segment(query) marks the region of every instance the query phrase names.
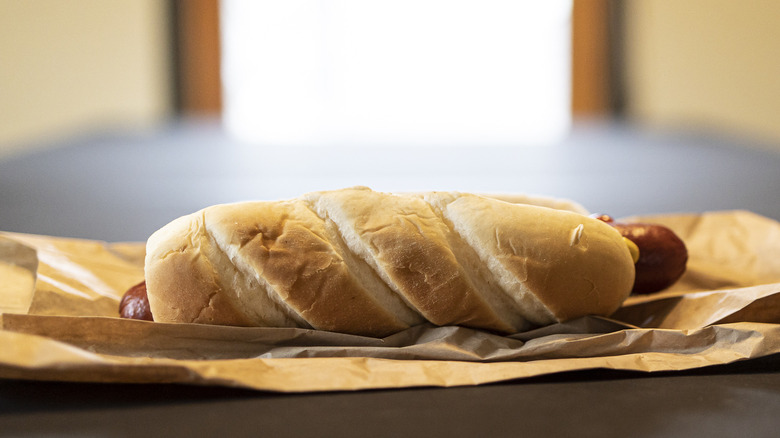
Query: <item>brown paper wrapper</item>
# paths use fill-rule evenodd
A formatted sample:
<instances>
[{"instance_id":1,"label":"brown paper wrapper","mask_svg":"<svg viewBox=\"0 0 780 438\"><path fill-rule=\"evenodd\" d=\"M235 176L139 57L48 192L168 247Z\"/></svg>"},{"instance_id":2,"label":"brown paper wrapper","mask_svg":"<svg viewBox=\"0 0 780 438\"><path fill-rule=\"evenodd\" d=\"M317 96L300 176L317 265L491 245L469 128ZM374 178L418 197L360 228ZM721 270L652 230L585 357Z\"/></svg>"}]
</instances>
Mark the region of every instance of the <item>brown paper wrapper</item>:
<instances>
[{"instance_id":1,"label":"brown paper wrapper","mask_svg":"<svg viewBox=\"0 0 780 438\"><path fill-rule=\"evenodd\" d=\"M143 244L99 242L7 233L0 234L35 249L39 260L35 295L28 314L3 314L0 321L0 378L103 382L179 383L228 386L287 392L350 390L405 387L474 385L568 371L598 368L646 372L684 370L766 356L780 352L780 223L748 212L734 211L689 215L671 215L626 219L661 223L673 229L689 246L689 267L683 278L669 290L651 295L630 297L612 318L587 317L510 336L502 336L466 328L423 325L380 339L301 329L210 326L194 324L170 324L118 319L118 302L125 290L143 279Z\"/></svg>"}]
</instances>

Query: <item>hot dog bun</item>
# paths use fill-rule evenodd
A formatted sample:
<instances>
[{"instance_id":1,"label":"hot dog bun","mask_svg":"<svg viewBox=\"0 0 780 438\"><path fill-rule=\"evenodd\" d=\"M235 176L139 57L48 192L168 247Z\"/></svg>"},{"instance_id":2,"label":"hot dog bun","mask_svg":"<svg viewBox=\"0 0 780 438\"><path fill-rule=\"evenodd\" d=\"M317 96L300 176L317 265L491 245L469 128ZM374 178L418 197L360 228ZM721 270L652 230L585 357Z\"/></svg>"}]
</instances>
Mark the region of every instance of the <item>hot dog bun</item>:
<instances>
[{"instance_id":1,"label":"hot dog bun","mask_svg":"<svg viewBox=\"0 0 780 438\"><path fill-rule=\"evenodd\" d=\"M460 325L503 333L513 333L532 327L589 315L609 315L615 311L630 293L634 278L634 264L619 232L602 221L577 213L538 206L517 204L470 194L438 192L399 195L377 192L362 187L339 190L311 193L292 200L238 203L213 206L171 222L148 238L145 266L149 302L155 321L258 326L311 328L370 336L385 336L426 321L439 325Z\"/></svg>"}]
</instances>

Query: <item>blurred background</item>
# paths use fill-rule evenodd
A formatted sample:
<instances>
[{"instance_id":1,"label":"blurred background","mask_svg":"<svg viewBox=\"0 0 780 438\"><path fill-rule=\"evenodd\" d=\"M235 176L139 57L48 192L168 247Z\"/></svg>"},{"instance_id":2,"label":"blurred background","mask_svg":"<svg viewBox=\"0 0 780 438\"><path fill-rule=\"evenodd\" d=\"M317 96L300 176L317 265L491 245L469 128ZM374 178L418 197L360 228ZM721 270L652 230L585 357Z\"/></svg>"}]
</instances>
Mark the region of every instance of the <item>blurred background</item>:
<instances>
[{"instance_id":1,"label":"blurred background","mask_svg":"<svg viewBox=\"0 0 780 438\"><path fill-rule=\"evenodd\" d=\"M483 93L491 93L511 80L517 89L509 91L529 94L524 82L546 91L534 101L568 101L573 118L621 117L650 127L711 129L728 135L746 136L775 147L780 144L780 4L772 0L636 0L631 2L593 0L539 2L398 2L392 9L378 2L294 2L296 5L275 5L276 2L219 1L218 0L0 0L0 157L51 144L48 140L100 130L153 128L183 116L215 118L238 109L241 92L262 100L260 96L274 88L309 108L297 108L299 117L317 103L295 94L293 87L279 81L290 75L290 65L300 70L329 68L326 64L339 61L310 59L324 54L315 52L298 30L311 29L311 38L330 39L334 47L340 35L346 41L376 38L396 29L389 41L408 53L392 53L386 40L374 45L374 57L360 47L347 47L366 64L377 63L381 55L390 59L382 65L356 66L342 79L362 92L372 85L393 88L385 76L370 83L357 83L361 71L375 74L384 70L392 80L415 83L424 90L448 79L440 71L426 74L438 60L441 71L455 70L450 59L423 60L425 52L409 53L410 40L471 56L469 63L488 60L497 66L491 78L499 83ZM437 88L433 97L450 105L454 98L475 100L466 86L458 89L462 75ZM425 28L448 25L442 32L466 36L445 47L442 41L425 42ZM252 64L285 60L277 53L299 51L290 55L287 73L268 72ZM565 125L565 119L549 108L536 124ZM349 40L327 25L344 29L360 19L372 26L353 26ZM270 86L249 92L250 73ZM299 94L319 78L298 77ZM485 76L478 70L465 72L485 87ZM416 62L416 76L402 74L410 67L398 62ZM365 108L365 103L350 95L341 101ZM237 132L245 129L235 114L229 121ZM372 96L376 102L388 102L389 93ZM421 14L422 26L404 19ZM489 29L513 24L488 36ZM330 74L348 66L330 66ZM475 62L471 54L488 53Z\"/></svg>"},{"instance_id":2,"label":"blurred background","mask_svg":"<svg viewBox=\"0 0 780 438\"><path fill-rule=\"evenodd\" d=\"M100 223L86 225L77 218L90 195L96 209L121 210L129 202L153 218L118 237L141 238L166 217L217 202L296 195L303 191L363 183L381 189L460 189L480 191L520 191L575 198L593 209L614 205L613 214L748 207L723 200L692 183L684 195L661 183L655 196L676 196L673 203L631 199L631 190L639 186L646 191L668 171L720 172L723 189L738 190L748 176L728 171L728 156L697 165L695 152L685 164L668 156L666 147L717 148L737 146L759 162L780 152L780 11L780 3L769 0L661 0L449 1L431 0L394 2L333 0L287 2L227 0L0 0L0 174L3 208L0 229L102 236ZM96 231L56 229L25 216L11 216L10 209L29 206L32 198L66 209L75 203L73 220ZM779 184L773 171L766 170L750 186ZM583 188L581 181L604 180L604 193ZM624 168L632 160L652 160L642 171ZM630 158L625 149L641 147L653 153ZM90 193L96 180L108 194ZM150 183L143 179L154 172L165 175ZM749 193L743 198L754 201L765 194ZM57 169L65 159L74 171ZM595 170L585 174L578 166L584 164ZM30 190L24 181L38 181Z\"/></svg>"}]
</instances>

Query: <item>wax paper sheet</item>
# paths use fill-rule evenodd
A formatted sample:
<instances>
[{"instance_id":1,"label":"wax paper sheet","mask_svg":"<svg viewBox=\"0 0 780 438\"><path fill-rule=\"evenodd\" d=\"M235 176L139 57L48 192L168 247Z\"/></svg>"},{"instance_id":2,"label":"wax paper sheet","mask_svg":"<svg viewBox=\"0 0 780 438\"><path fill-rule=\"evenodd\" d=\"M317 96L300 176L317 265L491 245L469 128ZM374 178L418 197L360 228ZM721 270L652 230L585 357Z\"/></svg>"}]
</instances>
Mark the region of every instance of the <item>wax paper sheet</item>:
<instances>
[{"instance_id":1,"label":"wax paper sheet","mask_svg":"<svg viewBox=\"0 0 780 438\"><path fill-rule=\"evenodd\" d=\"M611 318L587 317L506 337L462 327L418 326L382 339L302 329L224 327L193 324L166 324L118 318L118 302L125 290L143 279L143 243L115 243L1 232L0 236L36 251L38 261L34 294L28 313L0 315L0 377L64 381L178 383L227 386L286 392L348 390L403 387L474 385L568 371L599 368L647 372L685 370L780 353L780 223L745 211L718 212L627 218L623 220L660 223L673 229L685 242L690 254L687 272L678 283L666 291L644 296L631 296Z\"/></svg>"}]
</instances>

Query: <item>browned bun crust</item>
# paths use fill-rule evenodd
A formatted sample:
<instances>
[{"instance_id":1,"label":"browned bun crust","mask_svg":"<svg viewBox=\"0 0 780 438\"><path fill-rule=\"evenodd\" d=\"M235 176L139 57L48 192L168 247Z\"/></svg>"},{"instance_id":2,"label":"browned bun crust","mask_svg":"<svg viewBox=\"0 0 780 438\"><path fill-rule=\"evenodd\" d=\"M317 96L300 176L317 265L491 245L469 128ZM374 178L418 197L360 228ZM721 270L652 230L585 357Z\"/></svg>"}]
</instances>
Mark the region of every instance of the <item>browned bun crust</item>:
<instances>
[{"instance_id":1,"label":"browned bun crust","mask_svg":"<svg viewBox=\"0 0 780 438\"><path fill-rule=\"evenodd\" d=\"M629 295L634 279L633 261L619 233L607 224L575 213L528 205L516 205L468 195L453 195L429 194L430 203L440 204L444 217L451 222L453 227L479 254L481 259L489 268L495 279L517 304L517 311L534 323L541 324L573 319L585 315L611 315Z\"/></svg>"},{"instance_id":2,"label":"browned bun crust","mask_svg":"<svg viewBox=\"0 0 780 438\"><path fill-rule=\"evenodd\" d=\"M217 205L174 221L151 236L147 244L146 277L150 307L156 321L309 328L372 336L385 336L426 321L439 325L460 325L511 334L528 328L590 314L609 315L617 309L630 292L634 277L633 261L619 233L604 222L577 213L538 206L520 205L480 196L457 193L427 193L398 195L372 191L364 187L312 193L292 200Z\"/></svg>"}]
</instances>

